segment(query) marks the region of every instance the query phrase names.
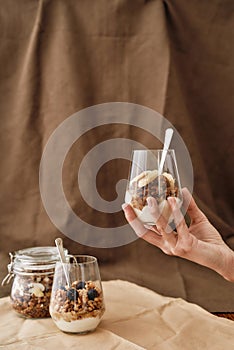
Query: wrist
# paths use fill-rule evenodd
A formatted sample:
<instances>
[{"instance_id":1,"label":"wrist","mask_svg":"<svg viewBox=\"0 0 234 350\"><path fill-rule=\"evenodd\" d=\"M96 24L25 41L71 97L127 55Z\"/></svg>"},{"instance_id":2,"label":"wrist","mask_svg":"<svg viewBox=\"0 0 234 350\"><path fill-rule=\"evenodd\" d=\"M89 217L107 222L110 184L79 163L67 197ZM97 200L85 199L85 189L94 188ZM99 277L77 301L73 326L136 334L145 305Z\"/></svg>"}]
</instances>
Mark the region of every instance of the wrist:
<instances>
[{"instance_id":1,"label":"wrist","mask_svg":"<svg viewBox=\"0 0 234 350\"><path fill-rule=\"evenodd\" d=\"M224 266L223 265L223 270L221 271L221 275L227 280L231 282L234 282L234 251L227 247L227 253Z\"/></svg>"}]
</instances>

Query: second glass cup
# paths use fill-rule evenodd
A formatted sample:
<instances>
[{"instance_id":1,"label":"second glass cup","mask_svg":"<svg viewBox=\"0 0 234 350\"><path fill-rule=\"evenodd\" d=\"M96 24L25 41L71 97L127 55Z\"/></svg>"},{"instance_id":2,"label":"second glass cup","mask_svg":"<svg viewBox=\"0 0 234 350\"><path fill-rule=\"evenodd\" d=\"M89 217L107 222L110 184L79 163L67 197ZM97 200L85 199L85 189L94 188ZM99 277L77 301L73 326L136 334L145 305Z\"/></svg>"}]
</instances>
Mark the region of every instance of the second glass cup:
<instances>
[{"instance_id":1,"label":"second glass cup","mask_svg":"<svg viewBox=\"0 0 234 350\"><path fill-rule=\"evenodd\" d=\"M85 333L94 331L100 322L105 310L101 280L97 260L95 257L86 255L78 255L70 258L72 261L64 264L59 261L56 265L50 305L50 314L53 320L59 329L65 332L72 333Z\"/></svg>"},{"instance_id":2,"label":"second glass cup","mask_svg":"<svg viewBox=\"0 0 234 350\"><path fill-rule=\"evenodd\" d=\"M162 171L159 170L163 150L134 150L132 156L132 162L129 177L128 185L125 197L125 202L130 204L133 208L137 216L144 224L151 225L155 225L155 219L151 214L147 202L147 197L154 197L157 201L159 208L160 214L164 216L168 223L172 222L172 217L170 208L167 199L170 196L176 197L178 202L182 204L182 198L180 181L178 172L176 159L174 150L170 149L167 152Z\"/></svg>"}]
</instances>

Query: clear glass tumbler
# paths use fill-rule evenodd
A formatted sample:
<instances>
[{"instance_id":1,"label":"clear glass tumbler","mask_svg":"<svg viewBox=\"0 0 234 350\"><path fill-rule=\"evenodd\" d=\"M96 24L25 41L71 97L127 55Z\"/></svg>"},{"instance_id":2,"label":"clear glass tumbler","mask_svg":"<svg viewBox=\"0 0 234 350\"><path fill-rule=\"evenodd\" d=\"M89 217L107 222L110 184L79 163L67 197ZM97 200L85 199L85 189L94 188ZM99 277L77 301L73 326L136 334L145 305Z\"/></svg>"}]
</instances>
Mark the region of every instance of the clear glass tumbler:
<instances>
[{"instance_id":1,"label":"clear glass tumbler","mask_svg":"<svg viewBox=\"0 0 234 350\"><path fill-rule=\"evenodd\" d=\"M85 255L77 255L70 259L71 261L64 263L59 262L56 264L51 298L50 305L50 314L53 320L59 329L65 332L72 333L82 333L82 334L94 331L100 322L105 310L102 287L98 264L96 257Z\"/></svg>"},{"instance_id":2,"label":"clear glass tumbler","mask_svg":"<svg viewBox=\"0 0 234 350\"><path fill-rule=\"evenodd\" d=\"M172 196L177 198L178 202L182 203L181 187L175 154L174 150L171 149L167 151L165 160L162 169L160 167L163 150L133 150L132 159L127 188L125 198L125 202L130 204L133 208L137 216L144 224L151 225L155 225L155 219L151 214L148 207L147 200L148 197L154 197L157 201L159 208L160 214L164 216L168 223L172 222L172 217L170 207L167 201L168 196Z\"/></svg>"}]
</instances>

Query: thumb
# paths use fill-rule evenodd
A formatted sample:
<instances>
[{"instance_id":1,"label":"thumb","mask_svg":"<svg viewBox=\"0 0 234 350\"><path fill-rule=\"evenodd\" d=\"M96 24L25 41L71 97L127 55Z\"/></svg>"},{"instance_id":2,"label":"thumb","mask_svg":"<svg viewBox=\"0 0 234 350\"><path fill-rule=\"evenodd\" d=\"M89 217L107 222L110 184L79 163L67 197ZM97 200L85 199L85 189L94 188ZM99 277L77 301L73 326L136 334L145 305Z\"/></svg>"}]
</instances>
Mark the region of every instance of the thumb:
<instances>
[{"instance_id":1,"label":"thumb","mask_svg":"<svg viewBox=\"0 0 234 350\"><path fill-rule=\"evenodd\" d=\"M183 206L187 209L187 213L188 213L191 219L192 223L198 223L202 221L207 221L207 219L205 215L198 207L190 192L189 192L187 188L183 188L182 190L183 198L183 202L184 200Z\"/></svg>"}]
</instances>

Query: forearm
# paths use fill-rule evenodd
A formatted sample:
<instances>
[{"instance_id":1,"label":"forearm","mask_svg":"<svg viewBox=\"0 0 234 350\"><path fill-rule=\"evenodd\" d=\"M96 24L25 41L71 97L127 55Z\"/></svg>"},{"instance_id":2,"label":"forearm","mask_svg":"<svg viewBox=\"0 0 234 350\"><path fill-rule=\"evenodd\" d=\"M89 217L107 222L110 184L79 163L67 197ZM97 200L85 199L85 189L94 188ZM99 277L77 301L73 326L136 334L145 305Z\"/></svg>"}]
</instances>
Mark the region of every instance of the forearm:
<instances>
[{"instance_id":1,"label":"forearm","mask_svg":"<svg viewBox=\"0 0 234 350\"><path fill-rule=\"evenodd\" d=\"M195 262L199 264L207 267L219 273L222 277L231 282L234 282L234 251L229 248L224 242L220 245L211 245L205 242L199 241L197 245L192 247L192 249L186 253L180 256L187 259Z\"/></svg>"},{"instance_id":2,"label":"forearm","mask_svg":"<svg viewBox=\"0 0 234 350\"><path fill-rule=\"evenodd\" d=\"M210 260L209 264L205 265L208 267L214 270L222 276L222 277L231 282L234 282L234 251L232 250L225 244L221 249L218 249L216 253L214 251L215 255L214 258Z\"/></svg>"}]
</instances>

